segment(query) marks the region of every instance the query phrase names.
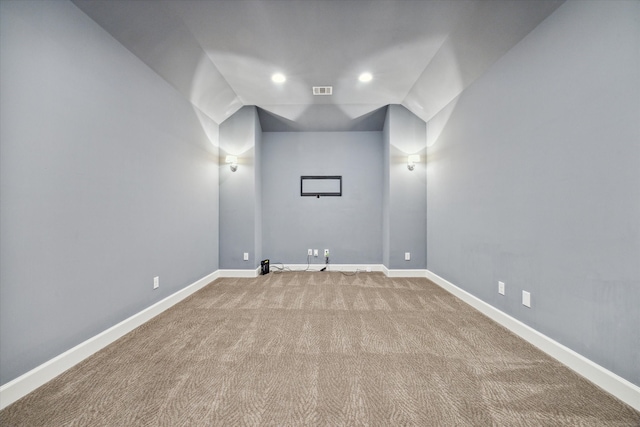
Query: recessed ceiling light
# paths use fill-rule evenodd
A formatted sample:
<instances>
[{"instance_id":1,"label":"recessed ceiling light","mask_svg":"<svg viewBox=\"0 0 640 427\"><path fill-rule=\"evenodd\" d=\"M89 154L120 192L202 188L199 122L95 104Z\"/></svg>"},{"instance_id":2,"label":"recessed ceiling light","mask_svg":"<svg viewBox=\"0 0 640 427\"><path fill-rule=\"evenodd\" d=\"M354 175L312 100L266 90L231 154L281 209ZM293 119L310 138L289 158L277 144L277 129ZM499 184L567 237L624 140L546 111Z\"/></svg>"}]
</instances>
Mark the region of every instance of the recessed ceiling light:
<instances>
[{"instance_id":1,"label":"recessed ceiling light","mask_svg":"<svg viewBox=\"0 0 640 427\"><path fill-rule=\"evenodd\" d=\"M373 77L371 73L366 72L359 75L359 81L363 82L367 82L371 81Z\"/></svg>"},{"instance_id":2,"label":"recessed ceiling light","mask_svg":"<svg viewBox=\"0 0 640 427\"><path fill-rule=\"evenodd\" d=\"M280 73L277 73L272 75L272 81L276 83L282 83L286 81L286 76Z\"/></svg>"}]
</instances>

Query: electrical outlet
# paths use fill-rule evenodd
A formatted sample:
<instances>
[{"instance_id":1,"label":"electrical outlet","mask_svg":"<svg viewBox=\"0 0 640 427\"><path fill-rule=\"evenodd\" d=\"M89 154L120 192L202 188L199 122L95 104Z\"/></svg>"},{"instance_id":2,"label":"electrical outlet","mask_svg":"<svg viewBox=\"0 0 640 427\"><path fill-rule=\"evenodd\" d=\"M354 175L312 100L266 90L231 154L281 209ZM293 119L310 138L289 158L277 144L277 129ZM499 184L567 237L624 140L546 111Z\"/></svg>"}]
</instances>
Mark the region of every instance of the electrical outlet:
<instances>
[{"instance_id":1,"label":"electrical outlet","mask_svg":"<svg viewBox=\"0 0 640 427\"><path fill-rule=\"evenodd\" d=\"M523 290L522 293L522 304L525 306L530 308L531 306L531 294L528 292Z\"/></svg>"},{"instance_id":2,"label":"electrical outlet","mask_svg":"<svg viewBox=\"0 0 640 427\"><path fill-rule=\"evenodd\" d=\"M498 290L499 294L504 295L505 295L505 284L503 282L499 281L498 284Z\"/></svg>"},{"instance_id":3,"label":"electrical outlet","mask_svg":"<svg viewBox=\"0 0 640 427\"><path fill-rule=\"evenodd\" d=\"M410 261L410 252L405 252L405 261Z\"/></svg>"},{"instance_id":4,"label":"electrical outlet","mask_svg":"<svg viewBox=\"0 0 640 427\"><path fill-rule=\"evenodd\" d=\"M245 252L244 251L243 259L244 261L248 261L249 259L249 253Z\"/></svg>"},{"instance_id":5,"label":"electrical outlet","mask_svg":"<svg viewBox=\"0 0 640 427\"><path fill-rule=\"evenodd\" d=\"M313 255L315 256L313 257L318 257L319 255L319 251L318 249L314 249Z\"/></svg>"},{"instance_id":6,"label":"electrical outlet","mask_svg":"<svg viewBox=\"0 0 640 427\"><path fill-rule=\"evenodd\" d=\"M329 249L325 249L324 252L324 257L328 257L329 255Z\"/></svg>"},{"instance_id":7,"label":"electrical outlet","mask_svg":"<svg viewBox=\"0 0 640 427\"><path fill-rule=\"evenodd\" d=\"M154 276L153 283L153 289L155 289L159 288L159 278L157 275L155 278Z\"/></svg>"},{"instance_id":8,"label":"electrical outlet","mask_svg":"<svg viewBox=\"0 0 640 427\"><path fill-rule=\"evenodd\" d=\"M313 255L313 251L312 249L308 249L308 256L312 256Z\"/></svg>"}]
</instances>

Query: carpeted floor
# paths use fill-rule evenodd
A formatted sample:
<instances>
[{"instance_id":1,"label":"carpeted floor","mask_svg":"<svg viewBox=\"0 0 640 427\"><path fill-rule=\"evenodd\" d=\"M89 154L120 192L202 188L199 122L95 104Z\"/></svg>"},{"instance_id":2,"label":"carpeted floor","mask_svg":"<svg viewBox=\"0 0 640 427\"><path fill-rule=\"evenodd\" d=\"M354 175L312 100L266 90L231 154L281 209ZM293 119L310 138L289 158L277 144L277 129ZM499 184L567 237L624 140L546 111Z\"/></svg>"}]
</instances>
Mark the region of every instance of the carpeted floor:
<instances>
[{"instance_id":1,"label":"carpeted floor","mask_svg":"<svg viewBox=\"0 0 640 427\"><path fill-rule=\"evenodd\" d=\"M288 426L395 425L446 426L512 426L529 425L640 426L640 414L606 393L425 279L390 279L379 273L361 273L351 276L326 272L270 274L253 279L220 279L17 402L0 412L1 426L149 426L268 425Z\"/></svg>"}]
</instances>

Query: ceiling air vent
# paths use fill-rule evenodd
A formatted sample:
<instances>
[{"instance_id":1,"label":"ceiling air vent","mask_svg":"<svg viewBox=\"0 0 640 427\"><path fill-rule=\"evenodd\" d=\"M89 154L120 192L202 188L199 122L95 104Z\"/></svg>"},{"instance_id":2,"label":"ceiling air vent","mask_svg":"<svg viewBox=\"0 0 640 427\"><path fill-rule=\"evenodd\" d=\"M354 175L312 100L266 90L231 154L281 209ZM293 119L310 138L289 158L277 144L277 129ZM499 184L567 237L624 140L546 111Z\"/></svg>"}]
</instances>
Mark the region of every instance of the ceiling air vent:
<instances>
[{"instance_id":1,"label":"ceiling air vent","mask_svg":"<svg viewBox=\"0 0 640 427\"><path fill-rule=\"evenodd\" d=\"M332 86L315 86L311 88L313 89L313 95L315 96L332 95Z\"/></svg>"}]
</instances>

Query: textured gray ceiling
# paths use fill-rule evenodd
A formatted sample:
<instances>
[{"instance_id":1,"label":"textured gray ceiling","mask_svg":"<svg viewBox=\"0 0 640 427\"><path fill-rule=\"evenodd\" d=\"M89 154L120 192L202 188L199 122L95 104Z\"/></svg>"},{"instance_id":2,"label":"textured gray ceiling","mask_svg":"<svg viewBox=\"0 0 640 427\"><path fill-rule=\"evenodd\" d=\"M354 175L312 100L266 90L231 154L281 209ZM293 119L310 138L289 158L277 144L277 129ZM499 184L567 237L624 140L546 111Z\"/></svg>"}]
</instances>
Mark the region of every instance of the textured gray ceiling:
<instances>
[{"instance_id":1,"label":"textured gray ceiling","mask_svg":"<svg viewBox=\"0 0 640 427\"><path fill-rule=\"evenodd\" d=\"M347 130L379 130L384 119L384 105L402 104L426 122L453 100L500 57L556 9L565 0L462 0L440 1L384 0L155 0L73 0L78 7L171 84L205 115L220 123L244 105L257 105L264 131ZM330 85L334 87L334 96L313 97L311 86ZM282 71L288 78L284 84L271 83L271 74ZM356 78L363 71L372 72L373 80L365 85Z\"/></svg>"}]
</instances>

